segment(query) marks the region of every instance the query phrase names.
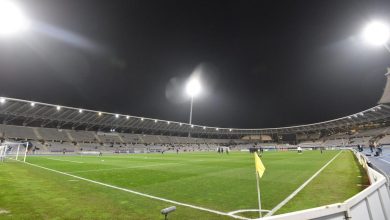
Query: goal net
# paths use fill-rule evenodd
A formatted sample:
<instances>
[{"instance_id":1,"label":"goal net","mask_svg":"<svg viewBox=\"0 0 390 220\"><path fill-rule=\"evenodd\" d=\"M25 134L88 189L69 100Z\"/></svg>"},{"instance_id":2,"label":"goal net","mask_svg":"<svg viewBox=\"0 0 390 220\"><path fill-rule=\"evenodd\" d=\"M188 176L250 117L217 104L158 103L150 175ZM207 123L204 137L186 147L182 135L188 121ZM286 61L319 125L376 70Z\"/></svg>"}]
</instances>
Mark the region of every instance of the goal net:
<instances>
[{"instance_id":1,"label":"goal net","mask_svg":"<svg viewBox=\"0 0 390 220\"><path fill-rule=\"evenodd\" d=\"M21 160L25 161L27 154L27 152L30 147L28 142L10 142L6 141L0 145L0 159L2 162L7 158L17 160Z\"/></svg>"}]
</instances>

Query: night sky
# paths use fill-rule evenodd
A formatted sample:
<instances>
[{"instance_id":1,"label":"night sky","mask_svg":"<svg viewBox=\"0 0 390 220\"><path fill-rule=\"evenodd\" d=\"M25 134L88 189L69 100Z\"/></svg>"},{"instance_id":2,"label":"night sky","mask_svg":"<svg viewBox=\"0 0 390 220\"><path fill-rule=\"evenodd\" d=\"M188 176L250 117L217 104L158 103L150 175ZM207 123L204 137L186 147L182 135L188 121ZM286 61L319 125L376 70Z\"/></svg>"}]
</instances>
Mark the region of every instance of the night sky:
<instances>
[{"instance_id":1,"label":"night sky","mask_svg":"<svg viewBox=\"0 0 390 220\"><path fill-rule=\"evenodd\" d=\"M116 0L20 0L19 4L33 23L29 31L11 38L0 38L0 96L18 98L104 111L170 120L188 122L190 103L182 87L186 79L194 72L202 72L201 79L205 90L194 102L193 124L225 127L256 128L284 126L318 122L348 115L375 106L381 95L385 84L384 74L390 63L390 55L385 49L372 47L361 40L361 32L364 25L372 19L380 19L390 23L390 1L363 0L281 1L224 1Z\"/></svg>"}]
</instances>

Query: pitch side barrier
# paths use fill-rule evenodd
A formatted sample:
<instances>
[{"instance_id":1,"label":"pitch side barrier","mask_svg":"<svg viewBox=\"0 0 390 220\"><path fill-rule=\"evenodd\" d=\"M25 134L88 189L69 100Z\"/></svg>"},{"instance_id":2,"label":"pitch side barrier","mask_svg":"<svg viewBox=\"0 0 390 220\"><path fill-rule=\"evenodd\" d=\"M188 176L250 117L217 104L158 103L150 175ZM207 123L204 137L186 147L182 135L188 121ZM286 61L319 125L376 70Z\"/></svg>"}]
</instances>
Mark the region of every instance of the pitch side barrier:
<instances>
[{"instance_id":1,"label":"pitch side barrier","mask_svg":"<svg viewBox=\"0 0 390 220\"><path fill-rule=\"evenodd\" d=\"M359 161L366 171L371 185L351 198L343 202L299 211L284 214L261 218L261 220L307 220L311 219L322 220L343 220L347 219L356 220L390 220L390 195L385 176L375 170L369 166L369 162L365 156L354 150L352 150Z\"/></svg>"}]
</instances>

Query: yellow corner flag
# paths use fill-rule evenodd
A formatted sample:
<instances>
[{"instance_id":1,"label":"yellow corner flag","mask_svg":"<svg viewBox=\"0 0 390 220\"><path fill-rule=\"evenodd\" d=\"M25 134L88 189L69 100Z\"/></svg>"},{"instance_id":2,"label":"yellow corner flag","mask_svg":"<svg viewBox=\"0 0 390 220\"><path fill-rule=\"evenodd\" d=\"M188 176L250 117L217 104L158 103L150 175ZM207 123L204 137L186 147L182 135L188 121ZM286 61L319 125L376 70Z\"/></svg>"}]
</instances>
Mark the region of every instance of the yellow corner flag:
<instances>
[{"instance_id":1,"label":"yellow corner flag","mask_svg":"<svg viewBox=\"0 0 390 220\"><path fill-rule=\"evenodd\" d=\"M256 171L261 179L262 175L263 176L265 169L265 168L261 160L256 152L254 152L255 164Z\"/></svg>"}]
</instances>

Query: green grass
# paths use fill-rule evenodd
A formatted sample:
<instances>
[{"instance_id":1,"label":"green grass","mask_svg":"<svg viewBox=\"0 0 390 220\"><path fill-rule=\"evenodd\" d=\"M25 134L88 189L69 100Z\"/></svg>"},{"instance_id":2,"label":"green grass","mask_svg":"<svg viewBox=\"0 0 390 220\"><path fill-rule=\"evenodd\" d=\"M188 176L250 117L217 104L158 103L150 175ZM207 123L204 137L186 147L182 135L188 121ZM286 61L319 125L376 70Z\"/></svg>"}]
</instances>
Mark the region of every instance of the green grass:
<instances>
[{"instance_id":1,"label":"green grass","mask_svg":"<svg viewBox=\"0 0 390 220\"><path fill-rule=\"evenodd\" d=\"M256 183L253 156L248 153L233 152L229 155L220 155L213 153L152 154L123 155L98 157L94 156L38 157L28 157L28 162L89 179L180 202L199 206L224 212L228 212L241 209L255 209L257 205ZM21 163L9 161L0 165L0 208L11 212L7 214L0 214L0 218L25 219L164 219L158 211L172 204L105 187ZM302 154L294 152L266 152L262 160L267 169L260 182L262 194L262 205L264 209L271 209L284 199L338 153L337 151L328 151L321 155L318 151L307 151ZM327 186L328 191L324 193L311 185L307 187L312 190L305 193L321 193L323 202L335 203L356 193L362 188L351 190L349 184L365 183L363 178L358 179L356 173L358 166L349 152L344 152L326 169L327 175L321 175L312 182ZM171 214L170 219L229 219L231 218L177 205L177 211ZM317 201L309 201L299 194L292 204L301 204L296 206L287 205L288 211L317 206ZM339 179L343 172L352 173L345 178L353 181L337 181L330 185L334 178ZM83 162L77 163L47 159L50 158ZM255 213L246 213L242 215L256 217Z\"/></svg>"},{"instance_id":2,"label":"green grass","mask_svg":"<svg viewBox=\"0 0 390 220\"><path fill-rule=\"evenodd\" d=\"M301 209L306 209L344 201L361 191L369 185L369 181L367 176L363 167L357 165L358 163L352 152L348 151L343 151L339 157L335 160L307 186L275 214L290 212ZM337 186L348 186L347 188Z\"/></svg>"}]
</instances>

